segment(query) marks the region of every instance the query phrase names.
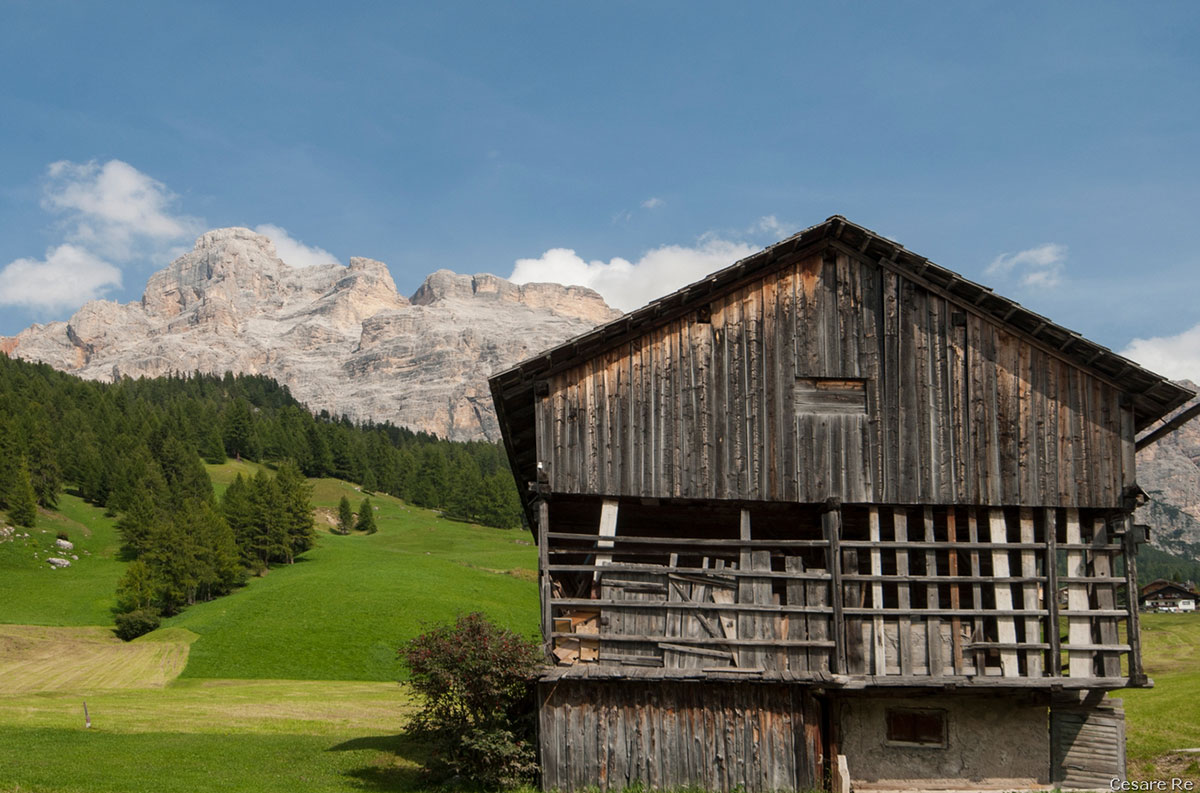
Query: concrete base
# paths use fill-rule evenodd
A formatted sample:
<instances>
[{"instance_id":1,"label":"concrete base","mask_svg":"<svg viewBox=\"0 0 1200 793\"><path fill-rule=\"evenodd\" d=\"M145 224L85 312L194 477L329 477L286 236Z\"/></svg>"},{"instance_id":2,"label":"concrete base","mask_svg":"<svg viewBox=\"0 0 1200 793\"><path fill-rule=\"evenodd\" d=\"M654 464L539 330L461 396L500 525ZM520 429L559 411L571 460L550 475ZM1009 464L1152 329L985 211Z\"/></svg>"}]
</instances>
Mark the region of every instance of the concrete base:
<instances>
[{"instance_id":1,"label":"concrete base","mask_svg":"<svg viewBox=\"0 0 1200 793\"><path fill-rule=\"evenodd\" d=\"M855 790L1027 790L1046 789L1049 784L1050 758L1047 696L1036 693L1008 693L997 695L968 695L958 693L886 698L876 695L839 697L837 709L842 754L846 755L853 786ZM946 726L944 745L918 746L887 739L887 710L906 709L943 712Z\"/></svg>"}]
</instances>

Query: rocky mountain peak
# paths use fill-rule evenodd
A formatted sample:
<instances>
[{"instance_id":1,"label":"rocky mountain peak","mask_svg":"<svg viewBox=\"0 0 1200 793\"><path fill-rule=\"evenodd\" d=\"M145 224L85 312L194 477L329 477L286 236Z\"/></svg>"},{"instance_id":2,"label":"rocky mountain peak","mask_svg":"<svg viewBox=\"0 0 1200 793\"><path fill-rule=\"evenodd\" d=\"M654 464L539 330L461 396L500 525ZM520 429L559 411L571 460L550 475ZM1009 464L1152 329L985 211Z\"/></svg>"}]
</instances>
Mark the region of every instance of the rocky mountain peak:
<instances>
[{"instance_id":1,"label":"rocky mountain peak","mask_svg":"<svg viewBox=\"0 0 1200 793\"><path fill-rule=\"evenodd\" d=\"M434 305L444 301L492 301L521 305L533 309L545 310L558 315L583 319L599 324L615 318L621 314L608 306L597 292L586 287L544 283L515 284L503 278L487 273L464 275L443 269L430 274L410 299L413 305Z\"/></svg>"},{"instance_id":2,"label":"rocky mountain peak","mask_svg":"<svg viewBox=\"0 0 1200 793\"><path fill-rule=\"evenodd\" d=\"M192 249L150 277L140 303L88 302L68 321L32 326L13 338L0 338L0 350L90 378L156 376L176 371L265 373L286 384L308 406L365 420L390 421L456 439L499 438L486 383L487 375L620 315L590 289L549 284L517 285L491 274L461 275L443 269L429 276L410 301L398 293L386 263L354 256L346 267L336 263L294 268L281 261L271 240L244 227L206 231Z\"/></svg>"}]
</instances>

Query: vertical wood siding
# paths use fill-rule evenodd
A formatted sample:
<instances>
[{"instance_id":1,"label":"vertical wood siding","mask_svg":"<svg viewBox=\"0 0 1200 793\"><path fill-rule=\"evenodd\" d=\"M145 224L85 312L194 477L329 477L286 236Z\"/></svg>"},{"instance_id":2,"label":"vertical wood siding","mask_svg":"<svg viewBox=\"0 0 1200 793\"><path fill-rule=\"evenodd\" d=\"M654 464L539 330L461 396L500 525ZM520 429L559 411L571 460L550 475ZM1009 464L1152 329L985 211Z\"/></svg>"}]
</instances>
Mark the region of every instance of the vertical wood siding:
<instances>
[{"instance_id":1,"label":"vertical wood siding","mask_svg":"<svg viewBox=\"0 0 1200 793\"><path fill-rule=\"evenodd\" d=\"M555 492L636 496L816 502L833 496L854 503L1120 507L1123 488L1132 481L1132 420L1118 389L887 268L841 253L828 252L796 263L711 302L710 322L689 315L551 378L549 394L537 402L538 453ZM865 414L823 413L796 406L796 378L862 380L868 409Z\"/></svg>"},{"instance_id":2,"label":"vertical wood siding","mask_svg":"<svg viewBox=\"0 0 1200 793\"><path fill-rule=\"evenodd\" d=\"M823 733L820 703L798 685L601 682L558 681L539 685L541 703L539 733L544 789L569 791L585 789L620 790L638 783L655 790L684 789L767 791L812 790L824 783Z\"/></svg>"}]
</instances>

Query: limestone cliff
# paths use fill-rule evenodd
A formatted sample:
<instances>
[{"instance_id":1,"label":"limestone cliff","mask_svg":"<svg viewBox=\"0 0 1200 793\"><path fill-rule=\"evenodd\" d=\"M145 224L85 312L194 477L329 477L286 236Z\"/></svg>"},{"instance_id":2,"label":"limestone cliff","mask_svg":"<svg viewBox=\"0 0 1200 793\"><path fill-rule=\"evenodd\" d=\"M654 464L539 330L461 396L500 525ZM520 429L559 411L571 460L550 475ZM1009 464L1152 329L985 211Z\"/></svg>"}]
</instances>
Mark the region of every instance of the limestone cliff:
<instances>
[{"instance_id":1,"label":"limestone cliff","mask_svg":"<svg viewBox=\"0 0 1200 793\"><path fill-rule=\"evenodd\" d=\"M366 258L352 258L348 267L335 263L294 269L280 260L270 239L243 228L208 231L197 240L194 249L150 277L140 303L89 302L67 321L34 325L12 338L0 338L0 350L92 379L161 375L173 371L264 373L288 385L294 394L313 409L418 428L454 439L500 438L485 380L489 374L620 315L592 290L548 284L517 285L491 274L461 275L442 270L430 275L410 300L399 294L385 264Z\"/></svg>"}]
</instances>

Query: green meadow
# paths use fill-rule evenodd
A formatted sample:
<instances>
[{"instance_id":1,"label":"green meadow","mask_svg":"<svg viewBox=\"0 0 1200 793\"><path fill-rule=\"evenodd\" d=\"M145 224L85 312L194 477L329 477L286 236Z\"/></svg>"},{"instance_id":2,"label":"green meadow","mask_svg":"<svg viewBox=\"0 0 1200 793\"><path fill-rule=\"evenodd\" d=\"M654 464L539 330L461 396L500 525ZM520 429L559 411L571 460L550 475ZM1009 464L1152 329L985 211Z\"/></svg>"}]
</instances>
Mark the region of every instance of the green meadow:
<instances>
[{"instance_id":1,"label":"green meadow","mask_svg":"<svg viewBox=\"0 0 1200 793\"><path fill-rule=\"evenodd\" d=\"M30 536L0 546L0 793L191 793L195 791L401 791L421 788L420 749L402 735L413 705L394 651L424 626L480 610L499 623L530 636L537 634L536 553L527 534L454 522L387 496L371 496L380 532L370 535L330 535L338 500L345 494L356 507L365 495L348 483L324 478L312 482L319 534L317 545L293 565L278 566L226 597L193 606L149 635L125 644L111 634L114 587L124 568L112 519L73 495L63 495L58 512L44 513ZM1129 775L1137 780L1176 776L1200 780L1199 755L1184 751L1200 744L1200 614L1142 614L1142 636L1146 669L1157 685L1152 689L1115 692L1126 703ZM60 530L75 544L71 568L53 571L45 561ZM209 469L219 494L238 473L252 477L260 466L232 461Z\"/></svg>"},{"instance_id":2,"label":"green meadow","mask_svg":"<svg viewBox=\"0 0 1200 793\"><path fill-rule=\"evenodd\" d=\"M500 624L529 635L537 633L536 554L528 534L450 521L387 496L374 496L378 534L341 536L328 533L339 498L345 493L357 507L365 494L339 480L313 480L318 544L294 564L277 567L228 596L187 609L147 636L125 644L111 634L114 587L126 564L118 558L119 539L111 519L74 496L64 494L58 512L41 514L38 527L0 549L0 792L137 791L295 791L411 790L420 786L420 751L401 735L412 706L395 649L427 625L479 610ZM45 561L60 530L75 544L71 568L54 571ZM254 476L259 466L232 461L209 469L219 494L238 473Z\"/></svg>"}]
</instances>

